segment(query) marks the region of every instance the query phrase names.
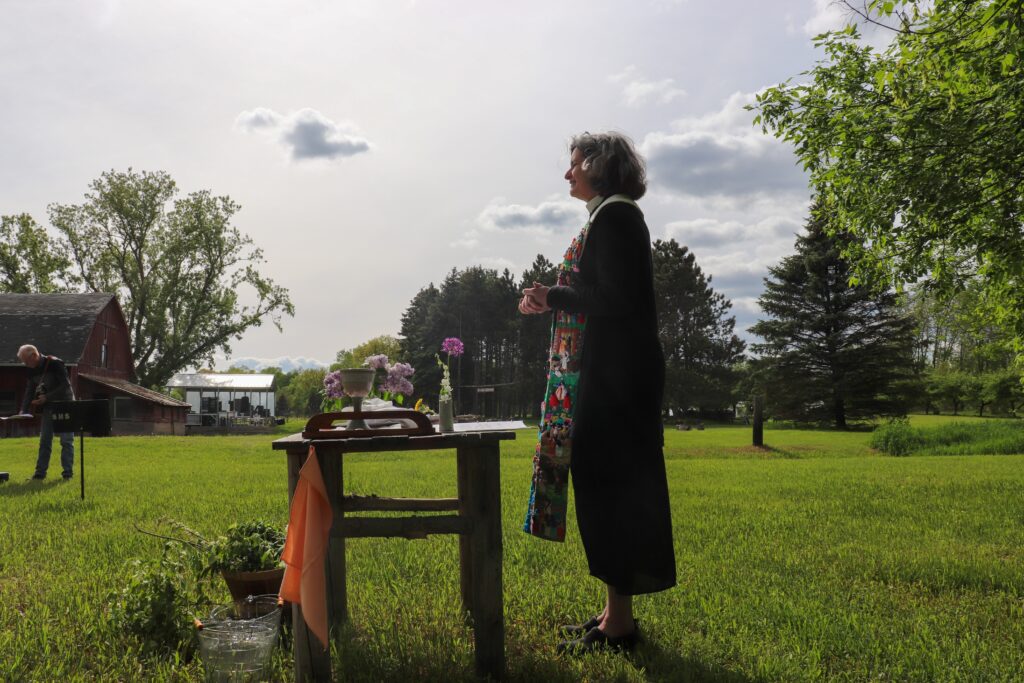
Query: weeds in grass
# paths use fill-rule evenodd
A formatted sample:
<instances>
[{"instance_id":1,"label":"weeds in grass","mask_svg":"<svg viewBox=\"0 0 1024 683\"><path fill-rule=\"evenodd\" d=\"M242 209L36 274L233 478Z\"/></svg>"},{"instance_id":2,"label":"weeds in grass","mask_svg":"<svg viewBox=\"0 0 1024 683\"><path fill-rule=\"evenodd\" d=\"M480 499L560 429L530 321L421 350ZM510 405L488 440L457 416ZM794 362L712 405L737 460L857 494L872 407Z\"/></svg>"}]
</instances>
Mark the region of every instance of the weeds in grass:
<instances>
[{"instance_id":1,"label":"weeds in grass","mask_svg":"<svg viewBox=\"0 0 1024 683\"><path fill-rule=\"evenodd\" d=\"M908 455L962 455L985 454L993 455L1024 454L1024 421L1010 420L992 420L965 422L955 421L930 427L918 428L911 426L908 420L894 420L878 428L872 435L871 446L889 455L899 456Z\"/></svg>"},{"instance_id":2,"label":"weeds in grass","mask_svg":"<svg viewBox=\"0 0 1024 683\"><path fill-rule=\"evenodd\" d=\"M876 429L873 433L871 439L871 447L893 456L907 456L921 444L920 432L911 427L908 418L897 418L889 421Z\"/></svg>"},{"instance_id":3,"label":"weeds in grass","mask_svg":"<svg viewBox=\"0 0 1024 683\"><path fill-rule=\"evenodd\" d=\"M136 560L131 563L133 570L129 575L125 586L111 595L111 622L113 627L125 637L138 643L143 656L177 656L188 662L196 651L197 643L193 619L211 604L201 582L195 579L197 569L189 550L168 542L157 561Z\"/></svg>"}]
</instances>

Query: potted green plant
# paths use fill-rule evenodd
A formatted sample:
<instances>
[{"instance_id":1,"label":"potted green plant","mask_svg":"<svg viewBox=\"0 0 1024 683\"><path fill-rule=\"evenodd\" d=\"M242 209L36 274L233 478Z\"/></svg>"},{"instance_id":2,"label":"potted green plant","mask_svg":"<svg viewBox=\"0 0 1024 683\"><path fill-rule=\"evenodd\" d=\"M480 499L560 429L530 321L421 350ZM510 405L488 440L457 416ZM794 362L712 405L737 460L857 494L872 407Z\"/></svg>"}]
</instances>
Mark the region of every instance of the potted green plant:
<instances>
[{"instance_id":1,"label":"potted green plant","mask_svg":"<svg viewBox=\"0 0 1024 683\"><path fill-rule=\"evenodd\" d=\"M261 520L232 524L225 535L207 543L206 548L207 563L204 572L209 575L219 572L225 580L234 601L243 600L250 595L278 594L284 571L281 556L285 540L285 533Z\"/></svg>"}]
</instances>

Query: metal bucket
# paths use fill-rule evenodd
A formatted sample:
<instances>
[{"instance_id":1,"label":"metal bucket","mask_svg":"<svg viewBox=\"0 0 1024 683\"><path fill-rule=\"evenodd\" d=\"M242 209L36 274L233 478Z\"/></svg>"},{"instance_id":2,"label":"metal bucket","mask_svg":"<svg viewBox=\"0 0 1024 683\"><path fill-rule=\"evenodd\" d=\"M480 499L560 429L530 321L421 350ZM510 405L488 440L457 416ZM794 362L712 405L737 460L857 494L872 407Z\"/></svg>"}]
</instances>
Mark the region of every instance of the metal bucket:
<instances>
[{"instance_id":1,"label":"metal bucket","mask_svg":"<svg viewBox=\"0 0 1024 683\"><path fill-rule=\"evenodd\" d=\"M277 643L281 617L280 601L277 595L251 596L245 600L215 608L207 621L199 624L198 640L207 683L238 683L264 680L272 652Z\"/></svg>"}]
</instances>

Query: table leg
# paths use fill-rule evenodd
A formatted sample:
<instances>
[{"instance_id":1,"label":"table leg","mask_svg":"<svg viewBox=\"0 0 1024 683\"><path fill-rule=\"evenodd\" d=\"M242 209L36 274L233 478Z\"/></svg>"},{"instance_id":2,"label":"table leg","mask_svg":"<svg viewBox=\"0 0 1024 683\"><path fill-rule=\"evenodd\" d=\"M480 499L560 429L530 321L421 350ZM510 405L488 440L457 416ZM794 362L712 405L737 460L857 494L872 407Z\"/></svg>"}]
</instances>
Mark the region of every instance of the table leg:
<instances>
[{"instance_id":1,"label":"table leg","mask_svg":"<svg viewBox=\"0 0 1024 683\"><path fill-rule=\"evenodd\" d=\"M302 615L301 605L292 604L293 642L293 651L295 663L295 681L302 683L309 681L331 681L331 663L329 650L324 650L316 636L310 632ZM306 460L307 452L288 452L288 478L289 510L299 478L299 472Z\"/></svg>"},{"instance_id":2,"label":"table leg","mask_svg":"<svg viewBox=\"0 0 1024 683\"><path fill-rule=\"evenodd\" d=\"M336 634L340 632L341 624L348 619L347 604L347 589L345 539L332 534L329 538L327 555L325 559L326 587L328 606L328 618L329 626ZM340 528L344 513L342 504L344 487L343 482L343 457L341 453L323 454L319 459L324 482L333 513L333 529Z\"/></svg>"},{"instance_id":3,"label":"table leg","mask_svg":"<svg viewBox=\"0 0 1024 683\"><path fill-rule=\"evenodd\" d=\"M501 514L500 493L500 461L498 444L479 446L463 456L467 469L466 503L473 520L469 551L471 571L471 587L475 641L475 662L478 675L500 680L503 676L505 667L503 606Z\"/></svg>"},{"instance_id":4,"label":"table leg","mask_svg":"<svg viewBox=\"0 0 1024 683\"><path fill-rule=\"evenodd\" d=\"M468 615L473 615L472 587L471 540L469 534L459 534L460 586L463 612ZM475 451L460 447L457 451L457 486L460 516L472 519L473 515L469 508L469 461Z\"/></svg>"}]
</instances>

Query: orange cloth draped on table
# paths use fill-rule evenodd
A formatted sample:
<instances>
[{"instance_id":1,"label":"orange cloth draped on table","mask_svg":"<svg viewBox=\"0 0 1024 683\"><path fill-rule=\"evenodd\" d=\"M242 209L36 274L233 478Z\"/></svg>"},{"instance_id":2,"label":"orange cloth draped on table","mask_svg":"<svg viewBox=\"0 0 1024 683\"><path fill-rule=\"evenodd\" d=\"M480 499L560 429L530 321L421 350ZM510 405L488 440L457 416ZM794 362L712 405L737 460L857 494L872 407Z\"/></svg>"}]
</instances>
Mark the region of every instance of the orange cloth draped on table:
<instances>
[{"instance_id":1,"label":"orange cloth draped on table","mask_svg":"<svg viewBox=\"0 0 1024 683\"><path fill-rule=\"evenodd\" d=\"M286 567L279 595L287 601L301 605L303 617L308 627L319 639L326 650L328 642L328 629L326 603L325 559L333 515L314 447L311 444L308 457L299 474L299 479L292 499L287 536L282 555Z\"/></svg>"}]
</instances>

